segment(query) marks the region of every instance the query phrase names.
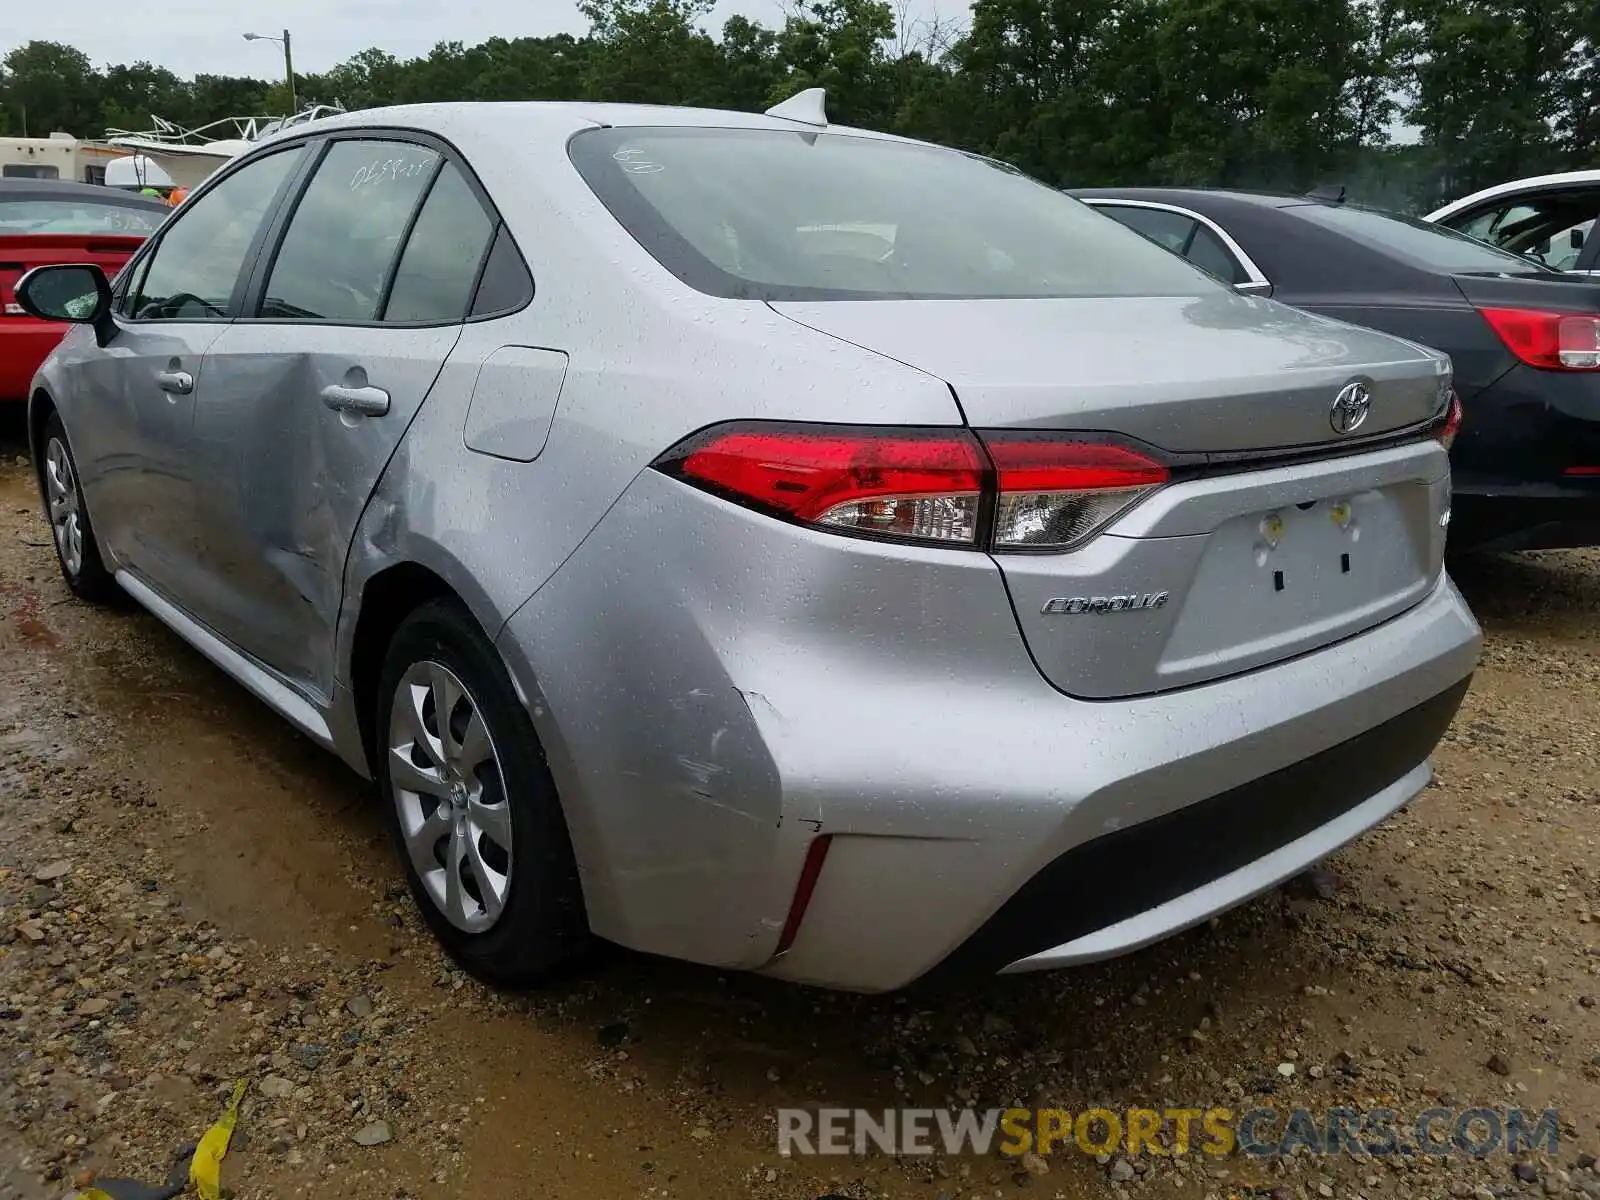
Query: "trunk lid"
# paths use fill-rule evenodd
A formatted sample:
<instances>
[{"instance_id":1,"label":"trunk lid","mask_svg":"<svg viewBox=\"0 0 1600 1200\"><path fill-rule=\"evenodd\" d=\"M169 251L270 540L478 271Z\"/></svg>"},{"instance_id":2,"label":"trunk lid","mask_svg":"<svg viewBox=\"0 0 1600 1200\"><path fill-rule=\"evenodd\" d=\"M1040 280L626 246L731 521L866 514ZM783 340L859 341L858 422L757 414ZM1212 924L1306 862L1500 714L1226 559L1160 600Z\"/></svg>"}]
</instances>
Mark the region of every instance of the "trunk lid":
<instances>
[{"instance_id":1,"label":"trunk lid","mask_svg":"<svg viewBox=\"0 0 1600 1200\"><path fill-rule=\"evenodd\" d=\"M0 235L0 319L21 317L30 320L15 303L14 288L22 276L34 268L49 265L90 263L100 266L108 278L114 276L143 242L143 236L71 234L21 234L17 235Z\"/></svg>"},{"instance_id":2,"label":"trunk lid","mask_svg":"<svg viewBox=\"0 0 1600 1200\"><path fill-rule=\"evenodd\" d=\"M1553 273L1522 276L1459 274L1451 276L1463 295L1476 307L1517 307L1592 312L1600 310L1600 279L1582 275Z\"/></svg>"},{"instance_id":3,"label":"trunk lid","mask_svg":"<svg viewBox=\"0 0 1600 1200\"><path fill-rule=\"evenodd\" d=\"M1360 435L1377 434L1423 421L1438 410L1439 392L1432 353L1397 338L1223 290L1200 297L1124 297L1030 300L956 300L775 303L771 306L791 319L926 371L950 383L973 427L1113 430L1174 452L1227 452L1306 446L1339 440L1330 423L1331 404L1342 386L1359 379L1370 388L1373 403Z\"/></svg>"},{"instance_id":4,"label":"trunk lid","mask_svg":"<svg viewBox=\"0 0 1600 1200\"><path fill-rule=\"evenodd\" d=\"M1442 567L1449 490L1448 457L1442 444L1426 436L1352 453L1330 419L1335 397L1350 382L1365 383L1373 399L1360 438L1416 427L1439 413L1445 382L1443 357L1395 338L1230 293L1212 297L1015 301L892 301L772 305L796 321L928 371L948 382L976 430L1094 431L1132 437L1183 458L1186 465L1081 546L1066 552L997 553L1023 637L1042 673L1063 692L1087 698L1128 697L1187 686L1271 664L1353 636L1414 606L1436 586Z\"/></svg>"}]
</instances>

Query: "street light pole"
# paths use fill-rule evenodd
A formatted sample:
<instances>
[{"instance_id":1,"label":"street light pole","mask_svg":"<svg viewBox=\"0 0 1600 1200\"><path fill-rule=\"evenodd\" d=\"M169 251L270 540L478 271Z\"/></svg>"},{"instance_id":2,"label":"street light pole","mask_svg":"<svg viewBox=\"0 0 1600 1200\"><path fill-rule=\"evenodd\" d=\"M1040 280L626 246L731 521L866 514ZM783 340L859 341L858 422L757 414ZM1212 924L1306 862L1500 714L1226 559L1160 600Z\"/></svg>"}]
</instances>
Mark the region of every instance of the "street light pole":
<instances>
[{"instance_id":1,"label":"street light pole","mask_svg":"<svg viewBox=\"0 0 1600 1200\"><path fill-rule=\"evenodd\" d=\"M286 78L290 101L290 117L298 111L298 105L292 58L292 43L290 31L284 28L282 38L248 32L242 35L245 41L257 41L262 40L278 42L283 46Z\"/></svg>"},{"instance_id":2,"label":"street light pole","mask_svg":"<svg viewBox=\"0 0 1600 1200\"><path fill-rule=\"evenodd\" d=\"M289 115L294 116L298 111L298 107L292 57L290 30L284 28L282 41L284 50L286 76L290 100L290 111Z\"/></svg>"}]
</instances>

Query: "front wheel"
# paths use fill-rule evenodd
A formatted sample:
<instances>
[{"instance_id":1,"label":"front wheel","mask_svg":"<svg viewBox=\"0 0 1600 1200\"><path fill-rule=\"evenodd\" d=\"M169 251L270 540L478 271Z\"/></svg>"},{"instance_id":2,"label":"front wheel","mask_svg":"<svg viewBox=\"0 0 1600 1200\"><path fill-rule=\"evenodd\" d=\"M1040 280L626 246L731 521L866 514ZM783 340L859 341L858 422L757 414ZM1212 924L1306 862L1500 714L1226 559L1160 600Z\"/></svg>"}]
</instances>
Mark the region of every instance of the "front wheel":
<instances>
[{"instance_id":1,"label":"front wheel","mask_svg":"<svg viewBox=\"0 0 1600 1200\"><path fill-rule=\"evenodd\" d=\"M470 616L455 603L431 602L405 618L393 638L383 667L376 714L377 773L393 838L414 897L433 933L464 968L491 985L528 986L550 977L577 957L589 941L578 876L564 817L536 735L496 651Z\"/></svg>"},{"instance_id":2,"label":"front wheel","mask_svg":"<svg viewBox=\"0 0 1600 1200\"><path fill-rule=\"evenodd\" d=\"M97 603L115 603L122 598L121 589L103 563L83 494L78 471L60 415L52 412L45 425L40 470L43 495L59 566L67 586L80 598Z\"/></svg>"}]
</instances>

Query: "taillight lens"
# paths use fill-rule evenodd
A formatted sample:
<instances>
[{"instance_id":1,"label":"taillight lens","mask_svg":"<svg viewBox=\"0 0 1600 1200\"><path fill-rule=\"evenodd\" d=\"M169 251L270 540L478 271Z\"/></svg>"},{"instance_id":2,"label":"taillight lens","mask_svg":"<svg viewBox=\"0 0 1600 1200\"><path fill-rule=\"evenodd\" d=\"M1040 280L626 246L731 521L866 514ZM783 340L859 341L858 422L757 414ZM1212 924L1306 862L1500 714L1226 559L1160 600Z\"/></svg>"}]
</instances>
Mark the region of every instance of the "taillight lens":
<instances>
[{"instance_id":1,"label":"taillight lens","mask_svg":"<svg viewBox=\"0 0 1600 1200\"><path fill-rule=\"evenodd\" d=\"M1151 490L1169 481L1167 466L1136 451L1114 443L1066 441L989 432L983 439L996 468L998 493L992 542L996 549L1067 549L1082 543Z\"/></svg>"},{"instance_id":2,"label":"taillight lens","mask_svg":"<svg viewBox=\"0 0 1600 1200\"><path fill-rule=\"evenodd\" d=\"M1538 368L1558 370L1600 370L1600 316L1576 313L1514 308L1481 308L1480 312L1511 352L1524 363Z\"/></svg>"},{"instance_id":3,"label":"taillight lens","mask_svg":"<svg viewBox=\"0 0 1600 1200\"><path fill-rule=\"evenodd\" d=\"M852 427L727 425L712 428L682 444L656 465L670 473L739 501L797 521L856 533L938 543L976 545L978 538L978 518L987 464L975 437L962 430L876 430Z\"/></svg>"},{"instance_id":4,"label":"taillight lens","mask_svg":"<svg viewBox=\"0 0 1600 1200\"><path fill-rule=\"evenodd\" d=\"M1116 443L997 431L979 435L960 429L883 429L748 422L716 426L693 436L654 464L668 474L770 514L814 526L873 537L998 550L1064 550L1082 544L1141 497L1169 480L1168 468L1157 459Z\"/></svg>"},{"instance_id":5,"label":"taillight lens","mask_svg":"<svg viewBox=\"0 0 1600 1200\"><path fill-rule=\"evenodd\" d=\"M1448 397L1445 421L1435 436L1447 450L1451 448L1463 422L1463 409L1458 395L1452 388Z\"/></svg>"}]
</instances>

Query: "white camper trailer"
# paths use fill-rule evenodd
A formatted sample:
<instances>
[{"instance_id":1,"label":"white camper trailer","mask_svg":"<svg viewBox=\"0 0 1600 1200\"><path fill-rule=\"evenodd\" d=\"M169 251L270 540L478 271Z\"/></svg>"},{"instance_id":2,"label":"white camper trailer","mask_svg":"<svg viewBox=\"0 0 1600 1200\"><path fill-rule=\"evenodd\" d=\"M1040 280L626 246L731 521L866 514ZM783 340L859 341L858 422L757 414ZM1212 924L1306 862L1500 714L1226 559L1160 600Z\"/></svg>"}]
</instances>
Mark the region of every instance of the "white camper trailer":
<instances>
[{"instance_id":1,"label":"white camper trailer","mask_svg":"<svg viewBox=\"0 0 1600 1200\"><path fill-rule=\"evenodd\" d=\"M0 178L16 178L103 183L106 165L127 153L104 144L82 141L65 132L54 132L48 138L0 137Z\"/></svg>"}]
</instances>

